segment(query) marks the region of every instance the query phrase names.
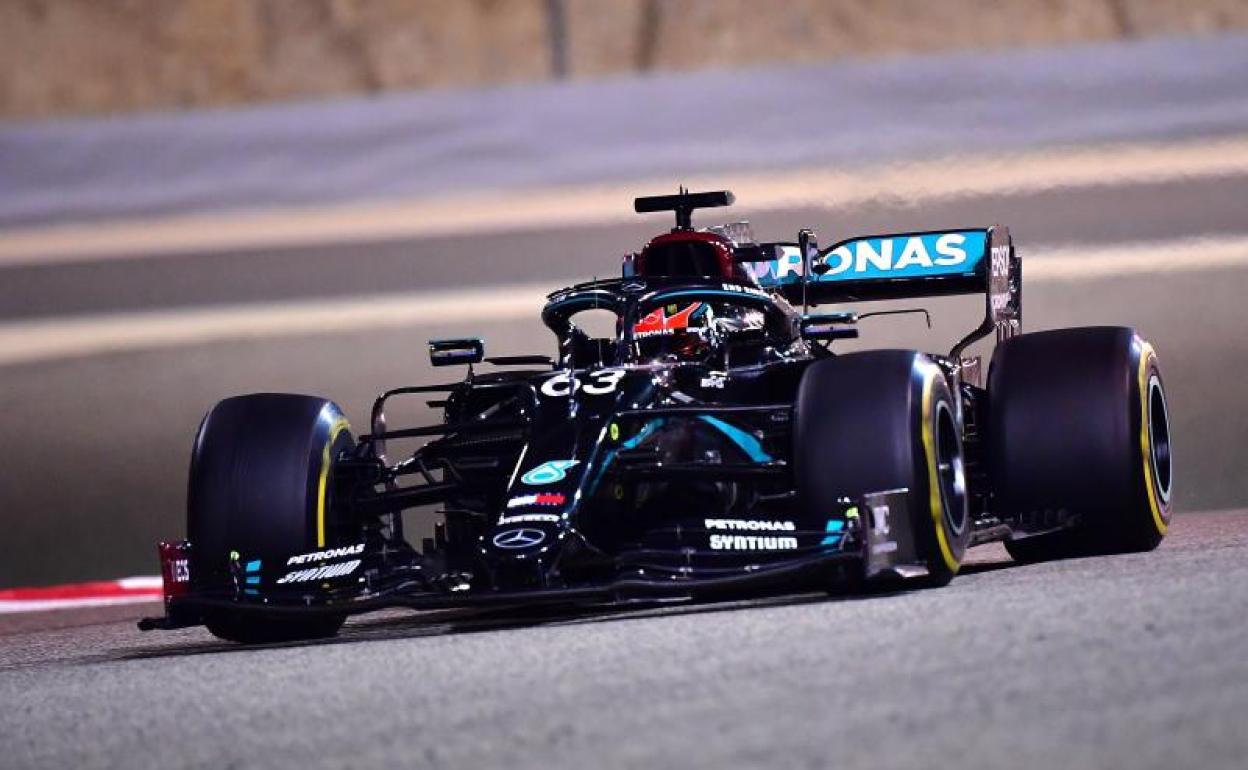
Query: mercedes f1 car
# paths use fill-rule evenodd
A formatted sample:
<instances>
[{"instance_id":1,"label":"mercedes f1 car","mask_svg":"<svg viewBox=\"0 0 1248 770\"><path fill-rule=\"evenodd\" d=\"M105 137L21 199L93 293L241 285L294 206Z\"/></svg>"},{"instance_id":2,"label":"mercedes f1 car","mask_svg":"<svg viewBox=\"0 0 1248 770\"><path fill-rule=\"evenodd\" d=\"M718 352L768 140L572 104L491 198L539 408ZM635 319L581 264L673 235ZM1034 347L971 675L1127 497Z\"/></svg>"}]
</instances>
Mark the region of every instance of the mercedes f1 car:
<instances>
[{"instance_id":1,"label":"mercedes f1 car","mask_svg":"<svg viewBox=\"0 0 1248 770\"><path fill-rule=\"evenodd\" d=\"M457 382L396 388L377 397L366 434L354 436L340 407L325 398L260 393L225 399L208 412L195 437L189 484L186 541L160 544L167 615L142 622L143 629L204 625L218 637L243 643L334 635L348 615L388 607L560 604L596 606L662 600L700 600L761 592L946 584L958 571L968 546L997 540L1022 561L1152 549L1168 531L1171 506L1170 426L1158 358L1150 345L1128 327L1077 328L1022 334L1022 265L1005 226L856 237L822 249L807 229L794 242L758 243L745 223L697 230L693 210L731 204L732 194L685 192L636 200L637 212L675 211L677 225L625 259L621 277L578 284L549 294L540 317L557 342L557 356L487 357L480 339L431 340L431 364L467 367ZM845 309L859 301L983 294L985 319L946 354L896 349L837 351L876 313ZM393 427L386 407L399 398L428 398L444 419L427 427ZM995 345L986 377L967 347L980 339ZM426 519L418 543L404 536L405 514ZM401 440L420 445L395 457Z\"/></svg>"}]
</instances>

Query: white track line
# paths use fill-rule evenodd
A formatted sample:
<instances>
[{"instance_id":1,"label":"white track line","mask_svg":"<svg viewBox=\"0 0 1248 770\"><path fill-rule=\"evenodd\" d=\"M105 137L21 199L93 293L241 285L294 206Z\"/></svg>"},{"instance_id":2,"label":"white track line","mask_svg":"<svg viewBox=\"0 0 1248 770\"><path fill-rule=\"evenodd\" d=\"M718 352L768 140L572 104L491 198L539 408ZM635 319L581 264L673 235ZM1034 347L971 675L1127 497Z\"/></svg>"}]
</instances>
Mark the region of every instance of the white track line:
<instances>
[{"instance_id":1,"label":"white track line","mask_svg":"<svg viewBox=\"0 0 1248 770\"><path fill-rule=\"evenodd\" d=\"M39 587L0 589L0 614L70 609L153 602L162 600L163 582L160 576L137 576L110 580Z\"/></svg>"},{"instance_id":2,"label":"white track line","mask_svg":"<svg viewBox=\"0 0 1248 770\"><path fill-rule=\"evenodd\" d=\"M436 293L417 292L303 301L131 313L104 314L5 324L0 325L0 365L131 350L152 349L221 341L267 339L293 336L419 326L474 321L490 322L536 318L545 297L554 287L547 284L512 284L486 288Z\"/></svg>"},{"instance_id":3,"label":"white track line","mask_svg":"<svg viewBox=\"0 0 1248 770\"><path fill-rule=\"evenodd\" d=\"M41 600L20 600L16 601L0 600L0 614L12 614L19 613L77 609L95 607L150 603L162 601L161 595L151 595L119 596L111 597Z\"/></svg>"},{"instance_id":4,"label":"white track line","mask_svg":"<svg viewBox=\"0 0 1248 770\"><path fill-rule=\"evenodd\" d=\"M536 319L545 294L555 287L546 284L524 283L451 291L358 296L337 299L116 314L106 314L0 324L0 366L122 351L144 350L229 341L267 339L470 322L485 323ZM1248 235L1039 250L1028 250L1023 246L1025 284L1248 267Z\"/></svg>"},{"instance_id":5,"label":"white track line","mask_svg":"<svg viewBox=\"0 0 1248 770\"><path fill-rule=\"evenodd\" d=\"M321 206L293 210L176 217L139 221L0 230L0 267L316 244L348 243L636 221L631 209L632 196L670 189L673 179L644 182L472 194L378 204ZM1157 144L1150 143L1042 150L1005 155L958 157L836 172L819 169L762 173L727 173L683 180L690 188L733 188L744 214L801 208L834 209L876 200L920 204L974 195L1025 194L1051 189L1154 183L1248 174L1248 136Z\"/></svg>"},{"instance_id":6,"label":"white track line","mask_svg":"<svg viewBox=\"0 0 1248 770\"><path fill-rule=\"evenodd\" d=\"M1233 268L1248 266L1248 236L1227 236L1223 237L1206 237L1093 246L1089 247L1067 246L1057 248L1028 250L1025 245L1016 245L1023 256L1024 284L1047 281L1056 282L1111 277L1123 275L1165 274Z\"/></svg>"}]
</instances>

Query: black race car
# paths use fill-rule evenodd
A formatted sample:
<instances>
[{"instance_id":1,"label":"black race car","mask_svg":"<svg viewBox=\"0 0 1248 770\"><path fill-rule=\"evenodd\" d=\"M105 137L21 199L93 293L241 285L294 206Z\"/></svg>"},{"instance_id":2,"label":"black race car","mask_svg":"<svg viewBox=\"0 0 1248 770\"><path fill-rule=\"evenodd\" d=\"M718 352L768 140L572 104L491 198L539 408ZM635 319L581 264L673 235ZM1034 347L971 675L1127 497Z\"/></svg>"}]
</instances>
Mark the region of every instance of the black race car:
<instances>
[{"instance_id":1,"label":"black race car","mask_svg":"<svg viewBox=\"0 0 1248 770\"><path fill-rule=\"evenodd\" d=\"M396 388L376 398L367 435L355 437L333 401L302 395L252 394L223 400L206 415L195 439L189 485L187 541L161 544L167 616L142 622L143 629L204 624L217 637L243 642L322 637L336 633L347 615L387 607L432 608L480 604L600 605L886 584L941 585L952 579L969 546L998 539L1020 561L1153 549L1170 521L1171 461L1166 399L1156 354L1131 328L1092 327L1021 334L1021 263L1003 226L854 238L821 250L808 230L793 243L756 243L745 224L695 230L692 211L732 203L731 193L682 193L637 199L637 212L675 211L677 226L625 259L622 277L579 284L550 294L541 319L557 338L558 356L486 357L480 339L431 340L432 365L465 365L466 377L450 384ZM946 354L901 350L835 351L872 313L810 313L812 305L980 292L987 298L985 320ZM395 428L386 423L386 406L401 396L426 398L445 415L436 426ZM986 382L967 346L990 335L997 339ZM424 508L424 538L405 539L403 512ZM424 442L414 451L392 454L402 441Z\"/></svg>"}]
</instances>

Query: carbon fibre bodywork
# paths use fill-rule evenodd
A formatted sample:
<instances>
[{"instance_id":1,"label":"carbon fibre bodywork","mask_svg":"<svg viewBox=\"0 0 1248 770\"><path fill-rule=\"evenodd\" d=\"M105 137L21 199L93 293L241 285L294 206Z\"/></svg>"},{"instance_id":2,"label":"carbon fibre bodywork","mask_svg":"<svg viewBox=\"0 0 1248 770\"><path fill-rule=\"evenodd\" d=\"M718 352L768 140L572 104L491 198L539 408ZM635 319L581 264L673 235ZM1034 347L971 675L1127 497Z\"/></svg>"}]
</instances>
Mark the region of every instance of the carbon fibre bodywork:
<instances>
[{"instance_id":1,"label":"carbon fibre bodywork","mask_svg":"<svg viewBox=\"0 0 1248 770\"><path fill-rule=\"evenodd\" d=\"M795 463L837 462L837 458L795 457L794 421L799 388L810 366L835 357L830 342L857 334L855 314L808 315L809 303L982 291L988 299L985 321L947 355L917 354L914 376L926 399L934 377L950 395L953 442L945 467L955 462L971 543L1017 531L990 514L977 428L984 401L975 362L959 357L966 343L995 331L1001 340L1019 331L1022 272L1005 228L881 236L865 244L868 270L857 280L830 280L854 268L853 240L820 252L808 230L793 244L757 244L727 233L690 229L686 221L625 262L624 277L575 285L550 294L540 317L559 342L557 361L531 356L487 359L477 340L440 340L430 343L433 364L467 363L467 376L449 384L396 388L377 397L368 431L340 456L324 462L316 547L288 553L230 553L229 578L192 586L184 566L195 563L195 542L162 546L167 614L145 628L194 624L211 611L270 616L356 613L388 606L437 607L482 603L605 602L662 597L690 598L747 590L769 590L927 575L918 537L910 528L907 489L871 489L815 505L798 491ZM430 398L444 420L428 427L391 428L386 407L396 398ZM404 512L433 505L432 536L412 544L404 535ZM615 330L594 338L578 322L582 314L607 313ZM898 277L879 268L896 239ZM682 333L695 313L705 324L696 336ZM395 459L397 443L425 442ZM956 245L965 241L960 265L949 267ZM933 275L912 274L925 258ZM927 447L936 491L937 459Z\"/></svg>"}]
</instances>

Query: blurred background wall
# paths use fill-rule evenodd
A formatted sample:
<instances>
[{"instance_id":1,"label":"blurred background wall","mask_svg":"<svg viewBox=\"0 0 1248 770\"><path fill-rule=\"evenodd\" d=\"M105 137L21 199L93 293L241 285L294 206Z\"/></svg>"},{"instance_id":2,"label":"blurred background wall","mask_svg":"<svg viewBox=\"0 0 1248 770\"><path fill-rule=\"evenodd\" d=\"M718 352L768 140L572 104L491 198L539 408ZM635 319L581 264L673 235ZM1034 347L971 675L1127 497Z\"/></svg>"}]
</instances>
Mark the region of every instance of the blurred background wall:
<instances>
[{"instance_id":1,"label":"blurred background wall","mask_svg":"<svg viewBox=\"0 0 1248 770\"><path fill-rule=\"evenodd\" d=\"M213 106L387 91L515 83L563 77L590 77L655 70L682 70L890 54L1045 45L1248 28L1248 1L1236 0L899 0L802 0L781 4L742 0L7 0L0 4L0 118L30 118Z\"/></svg>"}]
</instances>

